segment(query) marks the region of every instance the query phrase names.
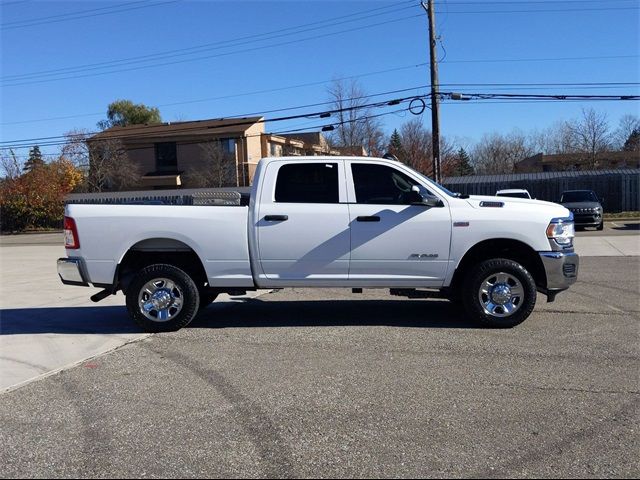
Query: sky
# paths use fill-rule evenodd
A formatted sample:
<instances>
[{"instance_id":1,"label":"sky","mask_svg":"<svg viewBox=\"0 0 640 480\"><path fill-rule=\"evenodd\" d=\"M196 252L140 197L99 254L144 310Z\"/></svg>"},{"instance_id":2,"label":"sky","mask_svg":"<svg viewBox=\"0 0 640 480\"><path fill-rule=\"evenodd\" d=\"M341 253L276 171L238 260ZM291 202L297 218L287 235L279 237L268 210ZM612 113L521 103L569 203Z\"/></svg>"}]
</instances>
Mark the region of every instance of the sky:
<instances>
[{"instance_id":1,"label":"sky","mask_svg":"<svg viewBox=\"0 0 640 480\"><path fill-rule=\"evenodd\" d=\"M253 114L328 101L327 89L334 78L355 78L367 94L393 93L370 98L377 101L428 93L429 78L428 26L426 15L418 1L293 1L137 0L106 1L4 0L0 1L1 81L0 143L4 147L25 139L60 136L73 129L96 130L96 122L105 118L107 105L118 98L159 107L164 121L181 121ZM440 90L471 93L510 93L640 95L640 0L494 0L436 0ZM613 128L623 114L640 114L638 102L449 101L441 104L441 134L468 146L490 132L532 131L580 116L582 109L591 107L606 114ZM403 105L374 109L387 133L416 117ZM303 118L284 122L268 122L265 129L271 133L330 124L329 119ZM327 107L319 106L264 114L267 118L312 113ZM427 108L420 118L430 129L431 115ZM631 83L627 85L576 85L586 83ZM53 155L60 147L48 146L41 151ZM16 150L20 156L27 156L27 148ZM570 84L532 86L523 84ZM44 142L27 140L24 144Z\"/></svg>"}]
</instances>

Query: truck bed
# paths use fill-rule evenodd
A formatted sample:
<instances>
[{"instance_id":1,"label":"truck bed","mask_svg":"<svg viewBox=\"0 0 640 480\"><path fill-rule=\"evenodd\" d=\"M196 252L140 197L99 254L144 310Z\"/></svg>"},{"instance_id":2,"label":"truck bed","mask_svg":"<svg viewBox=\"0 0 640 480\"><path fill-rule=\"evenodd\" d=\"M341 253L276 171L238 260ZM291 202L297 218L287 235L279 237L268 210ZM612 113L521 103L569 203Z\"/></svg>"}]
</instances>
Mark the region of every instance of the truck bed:
<instances>
[{"instance_id":1,"label":"truck bed","mask_svg":"<svg viewBox=\"0 0 640 480\"><path fill-rule=\"evenodd\" d=\"M248 206L250 198L250 187L240 187L238 188L212 188L139 191L117 192L88 193L72 194L65 199L65 204L80 204L141 205L178 205L201 206Z\"/></svg>"}]
</instances>

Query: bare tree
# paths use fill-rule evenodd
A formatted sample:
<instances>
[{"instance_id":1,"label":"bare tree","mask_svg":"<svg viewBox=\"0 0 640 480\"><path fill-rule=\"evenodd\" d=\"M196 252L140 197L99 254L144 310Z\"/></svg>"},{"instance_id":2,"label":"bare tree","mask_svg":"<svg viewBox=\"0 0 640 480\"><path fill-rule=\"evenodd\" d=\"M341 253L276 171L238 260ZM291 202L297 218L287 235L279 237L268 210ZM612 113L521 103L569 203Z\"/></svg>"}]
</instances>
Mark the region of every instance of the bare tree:
<instances>
[{"instance_id":1,"label":"bare tree","mask_svg":"<svg viewBox=\"0 0 640 480\"><path fill-rule=\"evenodd\" d=\"M11 148L8 152L4 150L0 152L0 167L3 173L3 177L6 179L14 179L18 177L22 174L23 170L21 163L18 158L14 151Z\"/></svg>"},{"instance_id":2,"label":"bare tree","mask_svg":"<svg viewBox=\"0 0 640 480\"><path fill-rule=\"evenodd\" d=\"M85 178L82 189L89 192L94 192L128 190L139 185L141 174L138 166L130 160L120 139L91 140L91 136L85 131L77 130L66 134L67 141L62 148L61 155L69 160L83 172Z\"/></svg>"},{"instance_id":3,"label":"bare tree","mask_svg":"<svg viewBox=\"0 0 640 480\"><path fill-rule=\"evenodd\" d=\"M185 176L184 185L192 188L224 187L237 186L237 170L235 157L231 154L225 153L219 141L211 141L201 145L205 159L203 166L199 168L189 171Z\"/></svg>"},{"instance_id":4,"label":"bare tree","mask_svg":"<svg viewBox=\"0 0 640 480\"><path fill-rule=\"evenodd\" d=\"M386 140L379 121L374 118L369 118L373 115L371 108L363 106L367 104L366 93L357 81L353 80L347 83L342 80L334 80L328 90L329 98L332 103L331 108L339 111L334 114L338 124L328 139L332 146L344 146L349 147L364 146L370 154L374 153L378 154L384 151Z\"/></svg>"},{"instance_id":5,"label":"bare tree","mask_svg":"<svg viewBox=\"0 0 640 480\"><path fill-rule=\"evenodd\" d=\"M572 129L571 123L566 121L559 121L551 126L541 131L535 131L530 133L528 137L528 143L532 150L537 153L552 154L561 154L574 153L579 151L576 138Z\"/></svg>"},{"instance_id":6,"label":"bare tree","mask_svg":"<svg viewBox=\"0 0 640 480\"><path fill-rule=\"evenodd\" d=\"M623 150L627 141L636 131L640 131L640 119L637 115L627 114L621 117L619 121L618 127L614 133L613 144L616 150Z\"/></svg>"},{"instance_id":7,"label":"bare tree","mask_svg":"<svg viewBox=\"0 0 640 480\"><path fill-rule=\"evenodd\" d=\"M473 148L472 157L476 172L480 174L504 174L513 173L514 169L515 163L534 154L536 150L531 147L525 136L519 132L513 132L506 135L502 135L498 133L484 135L480 142Z\"/></svg>"},{"instance_id":8,"label":"bare tree","mask_svg":"<svg viewBox=\"0 0 640 480\"><path fill-rule=\"evenodd\" d=\"M574 136L579 153L584 154L590 168L597 168L598 164L598 154L609 150L611 145L611 136L608 122L606 114L602 112L597 112L593 109L582 109L582 118L569 123L571 132Z\"/></svg>"},{"instance_id":9,"label":"bare tree","mask_svg":"<svg viewBox=\"0 0 640 480\"><path fill-rule=\"evenodd\" d=\"M433 170L432 165L432 136L430 131L425 128L420 117L416 117L406 122L401 126L400 131L403 158L399 158L399 160L416 170L427 175L431 175Z\"/></svg>"}]
</instances>

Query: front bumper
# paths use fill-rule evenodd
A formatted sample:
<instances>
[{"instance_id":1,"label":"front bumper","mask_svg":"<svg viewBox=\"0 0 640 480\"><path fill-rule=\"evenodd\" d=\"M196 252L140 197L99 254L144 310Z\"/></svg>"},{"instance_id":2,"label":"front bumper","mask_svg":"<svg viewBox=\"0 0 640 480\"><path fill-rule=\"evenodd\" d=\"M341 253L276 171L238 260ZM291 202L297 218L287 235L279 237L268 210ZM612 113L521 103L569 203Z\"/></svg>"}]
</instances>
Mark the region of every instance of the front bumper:
<instances>
[{"instance_id":1,"label":"front bumper","mask_svg":"<svg viewBox=\"0 0 640 480\"><path fill-rule=\"evenodd\" d=\"M599 226L602 222L602 215L598 213L592 213L586 214L574 213L574 222L576 226L587 227L592 227Z\"/></svg>"},{"instance_id":2,"label":"front bumper","mask_svg":"<svg viewBox=\"0 0 640 480\"><path fill-rule=\"evenodd\" d=\"M539 252L546 275L546 291L552 293L561 291L566 289L577 281L579 262L579 256L574 252Z\"/></svg>"},{"instance_id":3,"label":"front bumper","mask_svg":"<svg viewBox=\"0 0 640 480\"><path fill-rule=\"evenodd\" d=\"M83 263L81 258L69 257L71 258L59 258L57 261L57 271L63 284L79 286L89 286L84 273Z\"/></svg>"}]
</instances>

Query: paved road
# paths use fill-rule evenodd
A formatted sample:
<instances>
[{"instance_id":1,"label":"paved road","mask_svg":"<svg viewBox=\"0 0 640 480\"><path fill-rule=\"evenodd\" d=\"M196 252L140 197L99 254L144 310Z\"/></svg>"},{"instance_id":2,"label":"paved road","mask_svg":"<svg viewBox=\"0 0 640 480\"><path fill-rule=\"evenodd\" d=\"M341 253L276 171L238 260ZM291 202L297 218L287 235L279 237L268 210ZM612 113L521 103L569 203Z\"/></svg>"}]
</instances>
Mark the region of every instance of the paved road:
<instances>
[{"instance_id":1,"label":"paved road","mask_svg":"<svg viewBox=\"0 0 640 480\"><path fill-rule=\"evenodd\" d=\"M639 477L639 382L640 260L636 258L584 258L579 283L551 304L541 303L523 325L511 330L480 329L466 322L449 302L393 299L378 290L356 296L345 290L284 290L223 309L209 308L191 327L176 333L155 335L64 372L0 396L0 476L5 477L195 477L583 477ZM116 329L122 319L115 306L104 327Z\"/></svg>"}]
</instances>

